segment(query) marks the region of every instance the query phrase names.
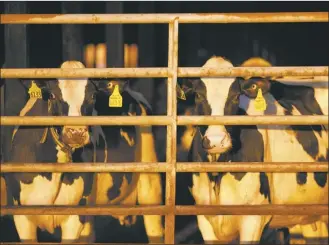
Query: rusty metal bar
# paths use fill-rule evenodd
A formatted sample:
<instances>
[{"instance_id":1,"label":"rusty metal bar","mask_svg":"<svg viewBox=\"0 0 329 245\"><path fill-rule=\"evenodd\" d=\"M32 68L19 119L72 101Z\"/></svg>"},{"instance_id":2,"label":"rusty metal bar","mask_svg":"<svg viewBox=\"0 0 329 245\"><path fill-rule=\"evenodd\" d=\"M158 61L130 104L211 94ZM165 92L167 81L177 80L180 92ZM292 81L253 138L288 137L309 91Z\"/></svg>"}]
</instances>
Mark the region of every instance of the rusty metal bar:
<instances>
[{"instance_id":1,"label":"rusty metal bar","mask_svg":"<svg viewBox=\"0 0 329 245\"><path fill-rule=\"evenodd\" d=\"M175 244L175 216L174 212L175 208L176 186L176 146L177 126L176 122L177 112L177 104L176 89L177 79L178 57L178 17L173 22L169 23L168 34L168 69L170 69L172 76L168 78L167 89L168 93L167 98L167 115L172 118L172 123L167 128L167 161L170 166L170 168L166 176L166 205L170 207L170 211L165 217L165 244Z\"/></svg>"},{"instance_id":2,"label":"rusty metal bar","mask_svg":"<svg viewBox=\"0 0 329 245\"><path fill-rule=\"evenodd\" d=\"M0 73L2 78L28 78L32 79L39 78L76 78L87 77L91 78L104 77L116 78L129 77L167 77L172 75L167 68L155 68L150 67L146 68L76 68L72 69L60 68L42 68L34 69L30 68L20 69L7 69L9 68L1 69ZM297 67L243 67L221 68L202 68L182 67L178 68L178 77L231 77L268 76L277 76L281 77L290 76L328 76L328 66L301 66Z\"/></svg>"},{"instance_id":3,"label":"rusty metal bar","mask_svg":"<svg viewBox=\"0 0 329 245\"><path fill-rule=\"evenodd\" d=\"M328 117L325 115L308 116L305 115L301 116L177 116L176 120L169 116L96 116L98 117L90 116L85 117L75 116L26 116L22 117L18 116L5 116L1 117L0 122L1 126L12 125L29 125L33 126L52 125L128 125L156 125L158 126L169 125L173 122L177 121L177 125L323 125L328 124Z\"/></svg>"},{"instance_id":4,"label":"rusty metal bar","mask_svg":"<svg viewBox=\"0 0 329 245\"><path fill-rule=\"evenodd\" d=\"M67 164L59 163L19 163L12 162L8 163L4 163L0 165L0 173L11 172L73 172L95 172L99 173L110 172L141 172L145 173L156 172L165 172L168 170L168 166L165 162L161 163L155 163L131 162L119 163L120 162L112 163L94 163L90 162L78 163L65 163Z\"/></svg>"},{"instance_id":5,"label":"rusty metal bar","mask_svg":"<svg viewBox=\"0 0 329 245\"><path fill-rule=\"evenodd\" d=\"M46 245L58 245L62 243L50 242L41 242L43 243L37 242L29 242L28 245L41 245L39 244ZM24 242L0 242L0 245L25 245L28 243ZM110 245L118 245L118 243L90 243L88 244L95 245L105 245L103 244ZM129 245L145 245L145 243L124 243L122 244ZM86 243L84 242L72 242L68 243L71 245L73 244L86 245Z\"/></svg>"},{"instance_id":6,"label":"rusty metal bar","mask_svg":"<svg viewBox=\"0 0 329 245\"><path fill-rule=\"evenodd\" d=\"M29 242L28 245L41 245L39 244L46 245L58 245L61 243L49 242L41 242L43 243L37 242ZM25 245L28 243L20 242L0 242L0 245ZM145 245L145 243L123 243L126 245ZM86 245L86 243L84 242L72 242L68 243L71 245L73 244ZM104 245L104 243L90 243L92 245ZM107 245L118 245L118 243L105 243Z\"/></svg>"},{"instance_id":7,"label":"rusty metal bar","mask_svg":"<svg viewBox=\"0 0 329 245\"><path fill-rule=\"evenodd\" d=\"M328 124L328 115L306 116L269 116L264 116L177 116L177 125L321 125Z\"/></svg>"},{"instance_id":8,"label":"rusty metal bar","mask_svg":"<svg viewBox=\"0 0 329 245\"><path fill-rule=\"evenodd\" d=\"M17 116L5 116L0 119L1 125L32 125L37 126L48 125L77 125L75 126L84 125L159 125L157 126L169 125L172 121L171 117L163 116L89 116L80 116L55 116L51 117L45 116L23 116L25 117Z\"/></svg>"},{"instance_id":9,"label":"rusty metal bar","mask_svg":"<svg viewBox=\"0 0 329 245\"><path fill-rule=\"evenodd\" d=\"M200 68L182 67L178 69L178 76L181 77L239 77L262 76L276 76L280 77L291 76L328 76L328 66L301 66L295 67L291 66L289 67L243 67L221 68Z\"/></svg>"},{"instance_id":10,"label":"rusty metal bar","mask_svg":"<svg viewBox=\"0 0 329 245\"><path fill-rule=\"evenodd\" d=\"M232 215L264 215L268 214L279 215L328 215L328 204L321 205L317 204L299 205L276 205L272 204L270 205L234 205L208 206L204 205L186 206L176 206L175 214L178 215Z\"/></svg>"},{"instance_id":11,"label":"rusty metal bar","mask_svg":"<svg viewBox=\"0 0 329 245\"><path fill-rule=\"evenodd\" d=\"M328 12L287 12L285 13L219 13L203 14L199 13L195 14L183 14L179 13L167 14L61 14L7 14L1 15L1 23L4 24L111 24L135 24L158 23L168 23L178 18L179 23L264 23L315 22L328 22Z\"/></svg>"},{"instance_id":12,"label":"rusty metal bar","mask_svg":"<svg viewBox=\"0 0 329 245\"><path fill-rule=\"evenodd\" d=\"M0 172L4 173L13 172L99 172L97 173L106 172L161 172L172 171L170 165L164 162L160 163L127 162L125 163L68 163L64 164L60 163L18 163L13 162L9 163L4 163L0 165ZM178 162L176 165L176 172L266 172L285 173L292 172L290 173L299 172L328 172L328 162L215 162L211 163L207 162Z\"/></svg>"},{"instance_id":13,"label":"rusty metal bar","mask_svg":"<svg viewBox=\"0 0 329 245\"><path fill-rule=\"evenodd\" d=\"M47 214L56 215L70 215L74 214L79 215L133 215L164 215L168 213L169 208L163 205L149 205L137 206L125 205L121 204L117 206L101 205L84 207L82 206L44 206L40 205L22 206L1 206L1 215L13 215L17 214L26 215L43 215Z\"/></svg>"},{"instance_id":14,"label":"rusty metal bar","mask_svg":"<svg viewBox=\"0 0 329 245\"><path fill-rule=\"evenodd\" d=\"M168 77L168 68L76 68L72 69L62 68L39 68L37 69L27 68L24 69L1 69L0 73L2 78L29 78L33 79L38 78L82 78L86 77L91 78L104 78L106 77L113 78L144 77Z\"/></svg>"},{"instance_id":15,"label":"rusty metal bar","mask_svg":"<svg viewBox=\"0 0 329 245\"><path fill-rule=\"evenodd\" d=\"M170 214L177 215L264 215L268 214L279 215L327 215L329 210L328 205L326 204L281 205L273 204L267 205L203 205L175 206L174 211L169 205L148 205L132 206L128 205L108 206L91 206L87 207L79 206L43 206L39 205L31 206L1 206L1 215L42 215L46 214L55 215L70 215L74 214L79 215L129 215L166 215Z\"/></svg>"},{"instance_id":16,"label":"rusty metal bar","mask_svg":"<svg viewBox=\"0 0 329 245\"><path fill-rule=\"evenodd\" d=\"M307 172L328 172L328 162L304 162L300 163L292 162L217 162L213 163L205 162L183 162L181 163L177 163L177 172L265 172L280 173L284 173Z\"/></svg>"}]
</instances>

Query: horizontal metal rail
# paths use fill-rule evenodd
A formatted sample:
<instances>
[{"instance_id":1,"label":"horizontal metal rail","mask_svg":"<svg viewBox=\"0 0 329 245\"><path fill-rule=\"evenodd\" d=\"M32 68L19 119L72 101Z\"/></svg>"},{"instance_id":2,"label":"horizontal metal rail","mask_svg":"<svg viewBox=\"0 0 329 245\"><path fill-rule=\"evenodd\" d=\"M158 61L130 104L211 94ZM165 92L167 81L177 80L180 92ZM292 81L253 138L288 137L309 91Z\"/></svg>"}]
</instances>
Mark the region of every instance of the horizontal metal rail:
<instances>
[{"instance_id":1,"label":"horizontal metal rail","mask_svg":"<svg viewBox=\"0 0 329 245\"><path fill-rule=\"evenodd\" d=\"M29 68L20 69L9 68L1 69L1 78L29 78L33 79L40 78L81 78L85 77L92 78L107 77L111 78L134 77L152 77L156 78L163 77L168 77L172 76L172 71L162 67L156 68L147 67L149 68L74 68L70 69L64 68L37 68L39 69ZM178 68L177 75L179 77L236 77L265 76L275 76L279 77L283 76L328 76L328 66L300 66L296 67L290 66L292 67L243 67L221 68L204 68L182 67Z\"/></svg>"},{"instance_id":2,"label":"horizontal metal rail","mask_svg":"<svg viewBox=\"0 0 329 245\"><path fill-rule=\"evenodd\" d=\"M94 163L90 162L76 163L39 163L14 163L3 163L0 165L0 169L2 173L11 172L54 172L52 173L59 172L96 172L100 173L107 172L105 173L112 172L166 172L168 167L168 166L165 162L161 163L145 163L141 162L121 163Z\"/></svg>"},{"instance_id":3,"label":"horizontal metal rail","mask_svg":"<svg viewBox=\"0 0 329 245\"><path fill-rule=\"evenodd\" d=\"M0 245L27 245L27 243L25 242L0 242ZM118 245L118 243L89 243L92 245L105 245L103 244L110 245ZM42 245L58 245L62 243L50 242L42 242ZM71 242L68 244L73 245L86 245L86 243L84 242ZM126 245L145 245L145 243L123 243ZM40 245L40 242L29 242L28 245Z\"/></svg>"},{"instance_id":4,"label":"horizontal metal rail","mask_svg":"<svg viewBox=\"0 0 329 245\"><path fill-rule=\"evenodd\" d=\"M220 215L264 215L268 214L277 215L328 215L328 205L311 204L297 205L277 205L271 204L269 205L209 205L181 206L177 205L174 207L163 205L156 205L130 206L126 205L114 206L90 206L86 207L78 206L43 206L39 205L31 206L1 206L1 215L42 215L46 214L53 215L70 215L74 214L79 215L154 215L164 215L173 213L176 215Z\"/></svg>"},{"instance_id":5,"label":"horizontal metal rail","mask_svg":"<svg viewBox=\"0 0 329 245\"><path fill-rule=\"evenodd\" d=\"M2 173L25 172L96 172L100 173L109 172L164 172L171 171L171 166L165 162L157 163L130 162L122 163L91 163L87 162L83 163L68 163L64 164L60 163L13 163L4 163L0 165L0 169ZM328 162L245 162L216 162L212 163L206 162L178 162L176 165L176 172L266 172L285 173L292 172L290 173L301 172L328 172Z\"/></svg>"},{"instance_id":6,"label":"horizontal metal rail","mask_svg":"<svg viewBox=\"0 0 329 245\"><path fill-rule=\"evenodd\" d=\"M269 116L264 116L177 116L177 124L180 125L323 125L328 124L328 115L314 116Z\"/></svg>"},{"instance_id":7,"label":"horizontal metal rail","mask_svg":"<svg viewBox=\"0 0 329 245\"><path fill-rule=\"evenodd\" d=\"M165 116L91 116L85 117L79 116L75 117L71 116L54 116L50 117L46 116L23 116L25 117L17 116L2 116L0 122L1 125L32 125L37 126L48 125L74 125L78 126L89 125L157 125L159 126L170 125L172 121L172 118Z\"/></svg>"},{"instance_id":8,"label":"horizontal metal rail","mask_svg":"<svg viewBox=\"0 0 329 245\"><path fill-rule=\"evenodd\" d=\"M154 125L159 126L170 125L173 120L170 116L93 116L49 116L3 116L0 120L1 126L12 125L48 126L51 125L74 125L78 126L89 125ZM324 125L328 124L328 116L324 115L310 116L302 115L304 116L269 116L264 116L177 116L177 125Z\"/></svg>"},{"instance_id":9,"label":"horizontal metal rail","mask_svg":"<svg viewBox=\"0 0 329 245\"><path fill-rule=\"evenodd\" d=\"M28 243L20 242L0 242L0 245L25 245ZM42 245L58 245L61 243L51 242L42 242ZM86 245L86 243L82 242L71 242L68 244L73 245L78 245L76 244L82 245ZM126 245L145 245L145 243L123 243ZM40 245L40 242L29 242L28 245ZM95 245L104 245L104 243L90 243L90 244ZM118 243L105 243L107 245L118 245Z\"/></svg>"},{"instance_id":10,"label":"horizontal metal rail","mask_svg":"<svg viewBox=\"0 0 329 245\"><path fill-rule=\"evenodd\" d=\"M111 24L134 24L169 23L178 18L179 23L257 23L308 22L328 22L328 12L288 12L284 13L218 13L204 14L200 13L186 14L179 13L167 14L5 14L1 15L1 23L4 24Z\"/></svg>"}]
</instances>

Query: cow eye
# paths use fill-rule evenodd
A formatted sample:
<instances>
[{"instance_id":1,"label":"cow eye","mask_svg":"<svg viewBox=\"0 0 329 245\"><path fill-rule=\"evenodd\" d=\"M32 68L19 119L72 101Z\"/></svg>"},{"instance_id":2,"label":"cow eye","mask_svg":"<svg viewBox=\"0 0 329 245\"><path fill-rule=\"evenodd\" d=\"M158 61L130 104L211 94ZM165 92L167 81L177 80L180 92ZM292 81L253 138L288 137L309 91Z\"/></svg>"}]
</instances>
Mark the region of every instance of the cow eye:
<instances>
[{"instance_id":1,"label":"cow eye","mask_svg":"<svg viewBox=\"0 0 329 245\"><path fill-rule=\"evenodd\" d=\"M112 89L113 85L113 83L111 82L108 83L108 88Z\"/></svg>"},{"instance_id":2,"label":"cow eye","mask_svg":"<svg viewBox=\"0 0 329 245\"><path fill-rule=\"evenodd\" d=\"M257 87L257 85L256 84L252 84L251 89L255 90Z\"/></svg>"}]
</instances>

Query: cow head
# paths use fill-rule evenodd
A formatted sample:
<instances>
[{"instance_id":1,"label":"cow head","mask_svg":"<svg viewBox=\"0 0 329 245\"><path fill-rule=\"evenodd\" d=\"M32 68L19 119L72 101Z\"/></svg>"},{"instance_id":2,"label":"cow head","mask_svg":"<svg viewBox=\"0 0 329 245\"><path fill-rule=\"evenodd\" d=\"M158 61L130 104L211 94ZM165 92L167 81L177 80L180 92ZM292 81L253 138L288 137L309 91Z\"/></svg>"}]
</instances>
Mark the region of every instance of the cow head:
<instances>
[{"instance_id":1,"label":"cow head","mask_svg":"<svg viewBox=\"0 0 329 245\"><path fill-rule=\"evenodd\" d=\"M151 115L152 111L151 107L148 102L142 94L132 90L129 85L129 81L122 79L112 79L94 79L93 82L95 84L97 92L95 98L95 109L98 115L107 116L124 116L128 115L132 116L147 115ZM107 135L111 135L111 144L117 144L120 136L126 139L126 140L130 146L133 146L136 139L136 135L135 126L102 126L103 130L105 130Z\"/></svg>"},{"instance_id":2,"label":"cow head","mask_svg":"<svg viewBox=\"0 0 329 245\"><path fill-rule=\"evenodd\" d=\"M193 115L208 115L215 116L238 115L242 113L239 107L241 95L245 95L251 98L256 98L258 89L261 88L264 94L270 90L270 85L269 80L265 80L261 78L252 78L248 79L240 78L201 78L199 79L186 79L181 82L181 87L177 88L178 106L178 114ZM204 126L202 132L203 137L202 142L203 147L209 155L214 155L223 154L231 150L235 141L236 126L211 125L209 126ZM204 65L203 67L210 68L218 68L233 67L231 62L221 57L213 56ZM181 95L185 92L185 97Z\"/></svg>"},{"instance_id":3,"label":"cow head","mask_svg":"<svg viewBox=\"0 0 329 245\"><path fill-rule=\"evenodd\" d=\"M192 109L189 109L191 115L201 115L222 116L228 111L226 108L230 107L227 102L236 101L236 93L232 93L231 90L232 85L235 79L233 78L203 78L199 79L188 79L181 85L183 90L186 94L186 102L180 100L178 110L183 107L184 103L190 103ZM202 144L204 149L211 155L223 153L229 150L232 146L231 138L230 135L224 126L220 125L210 125L209 127L205 126L202 131L203 137ZM227 60L221 57L214 56L205 63L203 67L210 68L233 67L233 65ZM235 109L237 107L233 107L229 109L231 110ZM180 94L178 93L178 99Z\"/></svg>"},{"instance_id":4,"label":"cow head","mask_svg":"<svg viewBox=\"0 0 329 245\"><path fill-rule=\"evenodd\" d=\"M142 94L132 90L129 85L129 81L122 79L94 79L92 84L95 84L96 89L95 104L95 108L99 115L116 115L120 116L127 115L142 115L142 110L140 106L137 105L140 103L145 107L147 114L152 114L152 108L148 102ZM116 106L115 103L122 103Z\"/></svg>"},{"instance_id":5,"label":"cow head","mask_svg":"<svg viewBox=\"0 0 329 245\"><path fill-rule=\"evenodd\" d=\"M65 79L49 80L39 79L35 80L36 85L42 90L42 99L48 101L48 114L52 116L88 116L92 115L94 104L94 99L95 87L87 78L80 79ZM90 136L88 126L73 126L56 127L60 135L63 142L64 143L73 148L78 148L82 147L90 142ZM84 65L78 61L66 61L61 66L61 68L84 68Z\"/></svg>"}]
</instances>

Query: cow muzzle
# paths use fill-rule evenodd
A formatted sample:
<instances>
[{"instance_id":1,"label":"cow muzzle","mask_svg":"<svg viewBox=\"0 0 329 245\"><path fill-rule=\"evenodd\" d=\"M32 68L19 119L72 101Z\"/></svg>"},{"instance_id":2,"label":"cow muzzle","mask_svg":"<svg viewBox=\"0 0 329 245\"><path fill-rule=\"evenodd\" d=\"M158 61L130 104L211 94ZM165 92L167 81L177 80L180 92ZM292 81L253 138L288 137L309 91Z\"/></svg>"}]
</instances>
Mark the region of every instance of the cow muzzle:
<instances>
[{"instance_id":1,"label":"cow muzzle","mask_svg":"<svg viewBox=\"0 0 329 245\"><path fill-rule=\"evenodd\" d=\"M227 152L232 146L231 140L229 134L224 132L218 132L220 133L212 134L206 134L203 139L202 141L202 145L205 150L206 150L208 154L219 154Z\"/></svg>"},{"instance_id":2,"label":"cow muzzle","mask_svg":"<svg viewBox=\"0 0 329 245\"><path fill-rule=\"evenodd\" d=\"M90 139L90 134L89 136L88 128L85 126L68 126L63 128L62 138L63 142L73 148L79 148L89 143Z\"/></svg>"}]
</instances>

